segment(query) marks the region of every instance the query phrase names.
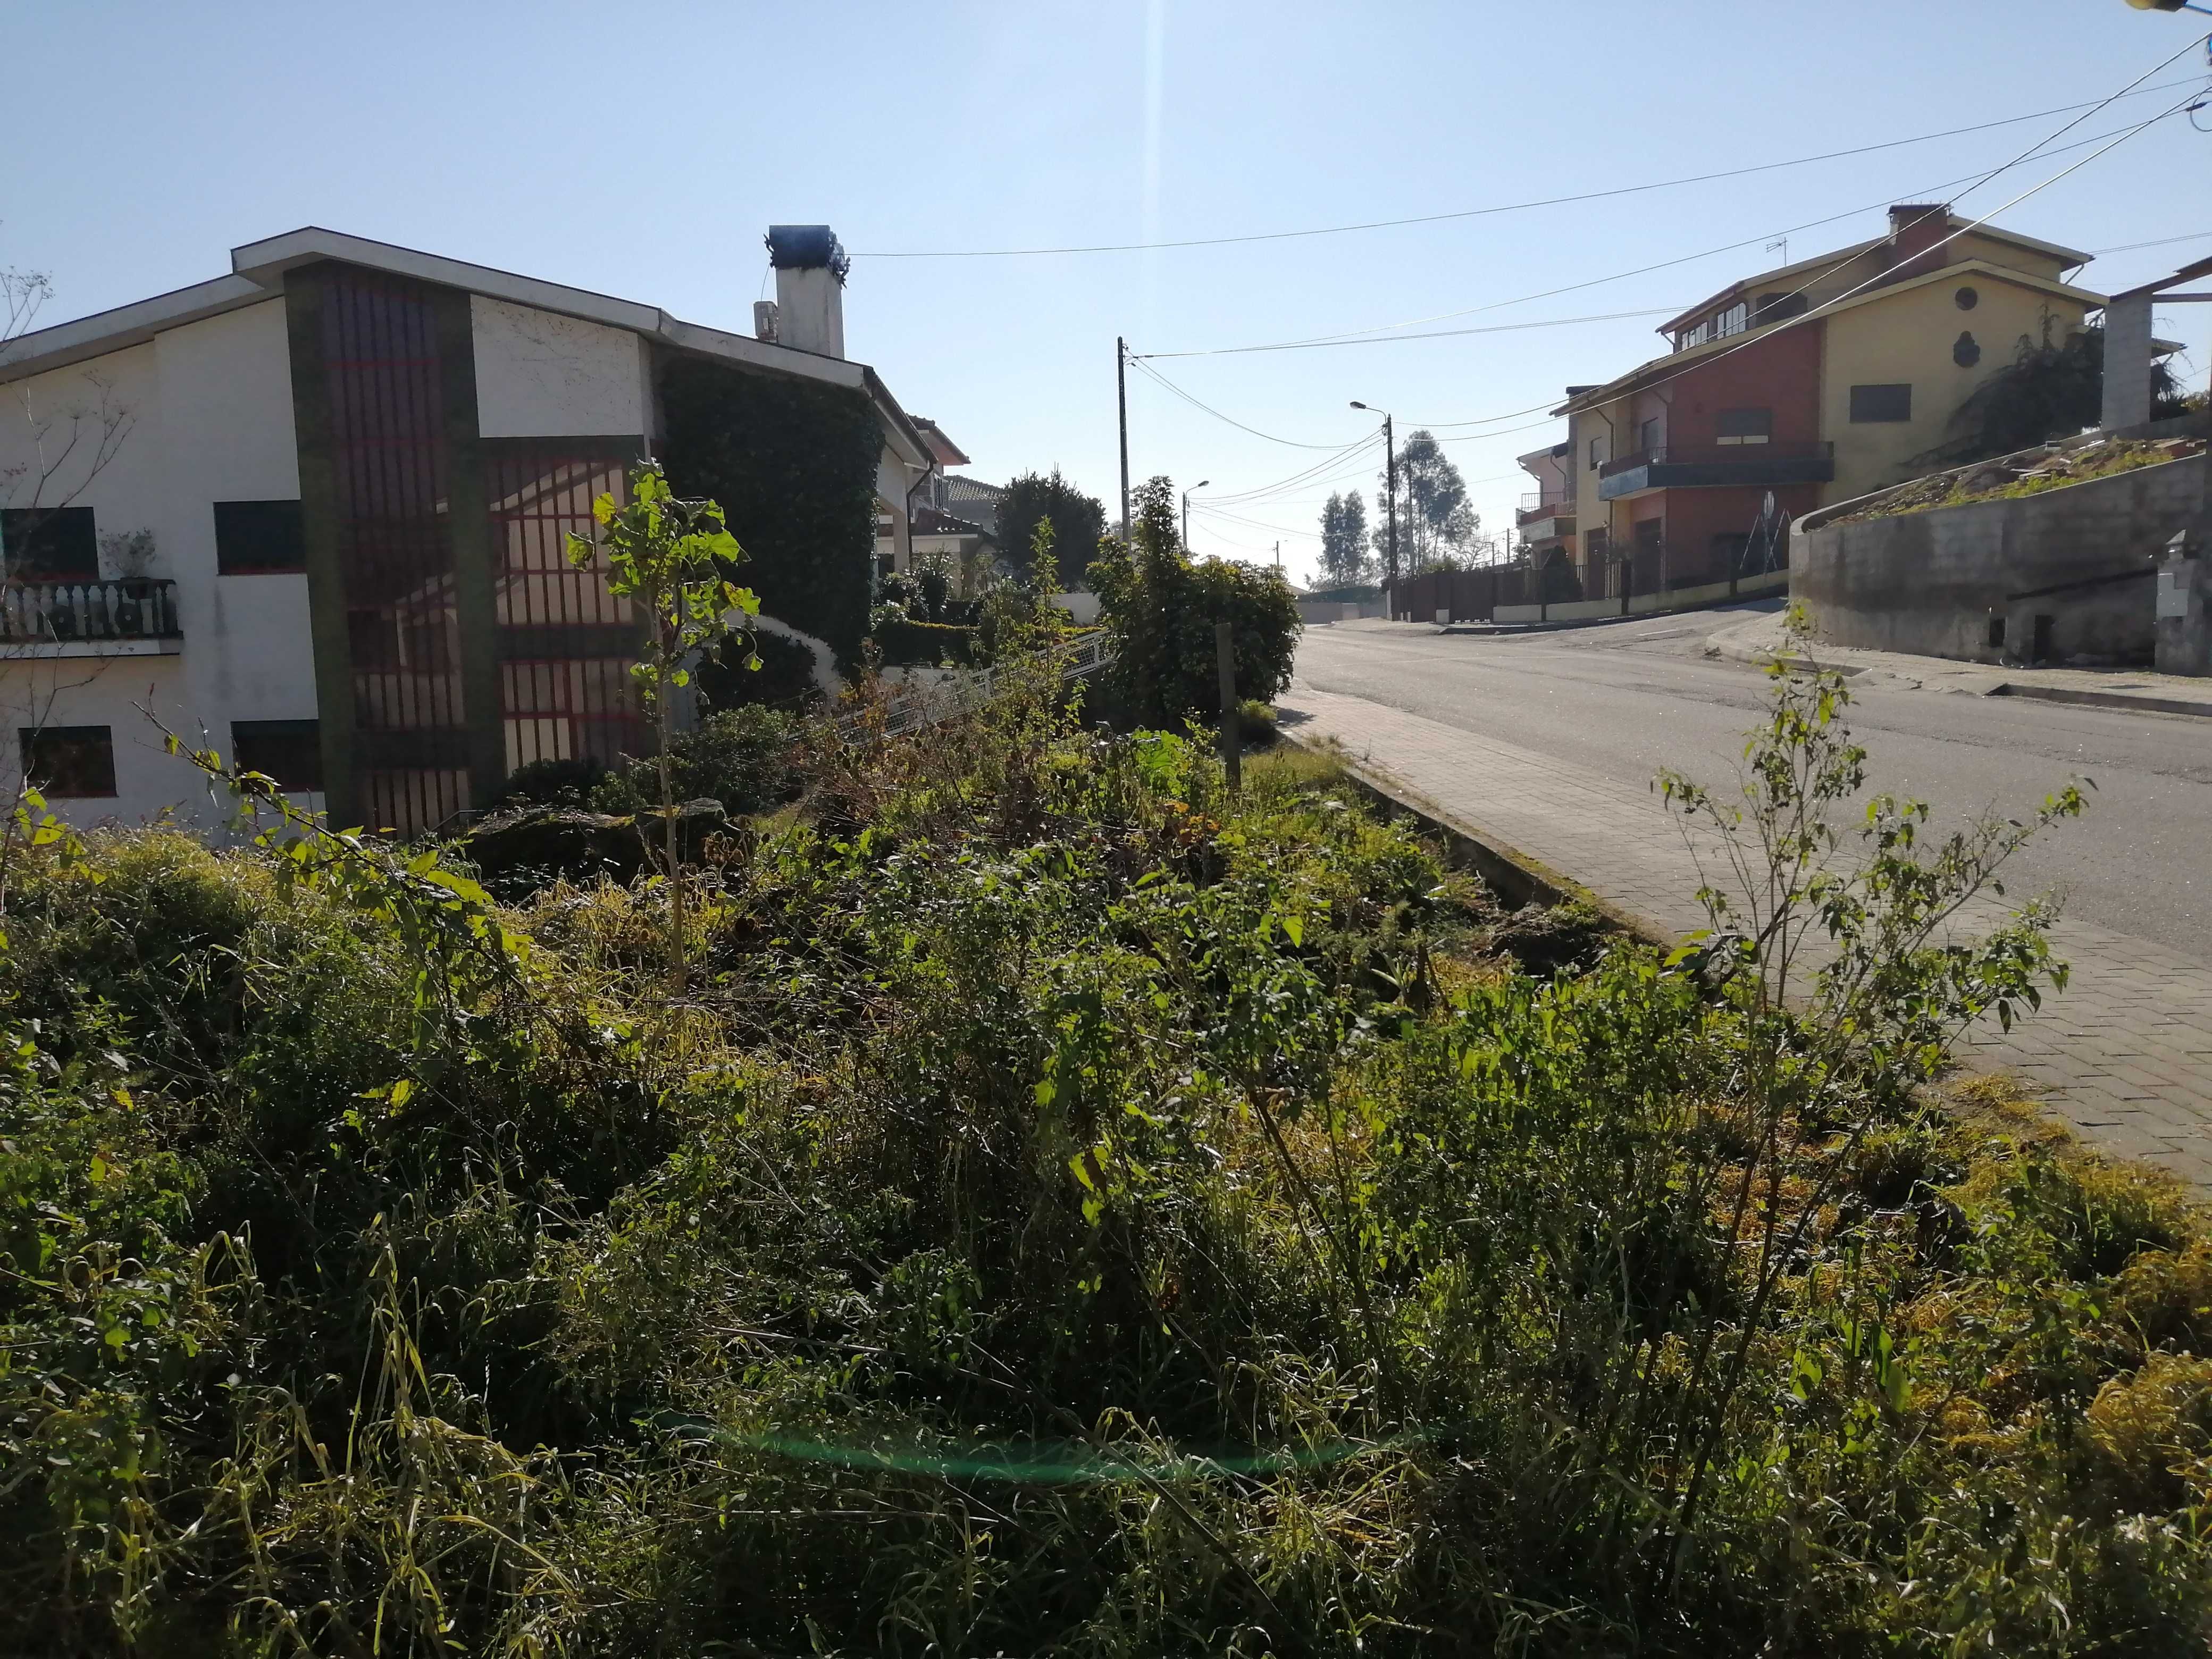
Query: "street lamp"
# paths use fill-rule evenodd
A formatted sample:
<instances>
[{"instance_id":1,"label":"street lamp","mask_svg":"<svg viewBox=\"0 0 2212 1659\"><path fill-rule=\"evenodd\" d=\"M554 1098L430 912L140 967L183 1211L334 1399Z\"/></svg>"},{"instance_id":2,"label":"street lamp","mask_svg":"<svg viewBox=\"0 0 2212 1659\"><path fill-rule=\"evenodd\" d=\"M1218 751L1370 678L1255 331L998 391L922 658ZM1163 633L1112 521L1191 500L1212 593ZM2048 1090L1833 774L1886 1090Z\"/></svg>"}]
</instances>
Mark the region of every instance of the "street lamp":
<instances>
[{"instance_id":1,"label":"street lamp","mask_svg":"<svg viewBox=\"0 0 2212 1659\"><path fill-rule=\"evenodd\" d=\"M1395 482L1394 422L1392 414L1353 399L1350 404L1352 409L1382 414L1386 446L1386 556L1385 587L1392 592L1391 611L1395 613L1395 586L1398 572L1398 555L1395 511Z\"/></svg>"},{"instance_id":2,"label":"street lamp","mask_svg":"<svg viewBox=\"0 0 2212 1659\"><path fill-rule=\"evenodd\" d=\"M1190 547L1189 529L1189 504L1192 492L1207 487L1211 480L1202 480L1182 492L1182 540L1185 551L1188 552Z\"/></svg>"},{"instance_id":3,"label":"street lamp","mask_svg":"<svg viewBox=\"0 0 2212 1659\"><path fill-rule=\"evenodd\" d=\"M2212 15L2212 9L2192 3L2188 0L2126 0L2136 9L2166 11L2191 10Z\"/></svg>"}]
</instances>

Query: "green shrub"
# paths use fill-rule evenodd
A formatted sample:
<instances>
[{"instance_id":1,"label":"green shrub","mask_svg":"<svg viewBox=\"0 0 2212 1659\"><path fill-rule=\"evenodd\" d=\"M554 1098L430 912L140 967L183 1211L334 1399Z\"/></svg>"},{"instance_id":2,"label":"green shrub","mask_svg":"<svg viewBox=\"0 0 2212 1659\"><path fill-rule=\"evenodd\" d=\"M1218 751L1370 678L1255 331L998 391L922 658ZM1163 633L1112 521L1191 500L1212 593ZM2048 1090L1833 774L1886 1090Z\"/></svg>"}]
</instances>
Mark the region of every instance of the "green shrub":
<instances>
[{"instance_id":1,"label":"green shrub","mask_svg":"<svg viewBox=\"0 0 2212 1659\"><path fill-rule=\"evenodd\" d=\"M1109 538L1090 569L1090 585L1101 599L1101 623L1115 641L1116 657L1109 682L1128 720L1137 726L1173 728L1193 718L1215 724L1222 710L1215 624L1230 623L1237 696L1269 702L1289 685L1300 623L1293 594L1276 573L1221 560L1188 561L1178 541L1174 492L1170 480L1155 477L1139 491L1132 548Z\"/></svg>"},{"instance_id":2,"label":"green shrub","mask_svg":"<svg viewBox=\"0 0 2212 1659\"><path fill-rule=\"evenodd\" d=\"M803 763L795 750L804 726L800 718L787 711L749 703L736 708L710 712L694 730L678 734L672 747L673 781L677 800L714 799L732 814L755 813L794 799L803 783ZM633 759L606 776L593 792L590 804L605 813L631 814L657 805L659 799L657 763L650 757Z\"/></svg>"},{"instance_id":3,"label":"green shrub","mask_svg":"<svg viewBox=\"0 0 2212 1659\"><path fill-rule=\"evenodd\" d=\"M726 641L702 662L696 674L701 696L710 709L726 710L753 703L802 714L823 702L823 692L815 678L815 655L810 647L785 635L755 628L744 637ZM757 669L744 666L749 649L760 660Z\"/></svg>"},{"instance_id":4,"label":"green shrub","mask_svg":"<svg viewBox=\"0 0 2212 1659\"><path fill-rule=\"evenodd\" d=\"M1253 698L1244 698L1237 705L1240 734L1246 744L1258 747L1266 747L1274 743L1279 734L1277 712L1272 703Z\"/></svg>"},{"instance_id":5,"label":"green shrub","mask_svg":"<svg viewBox=\"0 0 2212 1659\"><path fill-rule=\"evenodd\" d=\"M972 626L902 620L888 622L878 627L872 635L881 648L884 666L969 666L975 660L978 630Z\"/></svg>"},{"instance_id":6,"label":"green shrub","mask_svg":"<svg viewBox=\"0 0 2212 1659\"><path fill-rule=\"evenodd\" d=\"M590 757L571 759L544 759L523 764L508 775L497 804L502 806L525 805L585 805L610 772L605 763Z\"/></svg>"}]
</instances>

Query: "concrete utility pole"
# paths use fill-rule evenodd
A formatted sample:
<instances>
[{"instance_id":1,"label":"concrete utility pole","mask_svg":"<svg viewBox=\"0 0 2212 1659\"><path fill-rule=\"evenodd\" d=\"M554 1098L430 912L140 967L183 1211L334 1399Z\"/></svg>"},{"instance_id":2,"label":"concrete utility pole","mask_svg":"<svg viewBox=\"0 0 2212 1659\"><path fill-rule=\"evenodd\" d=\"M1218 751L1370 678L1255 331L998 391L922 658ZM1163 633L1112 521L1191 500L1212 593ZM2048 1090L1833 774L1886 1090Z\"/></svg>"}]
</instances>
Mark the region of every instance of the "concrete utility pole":
<instances>
[{"instance_id":1,"label":"concrete utility pole","mask_svg":"<svg viewBox=\"0 0 2212 1659\"><path fill-rule=\"evenodd\" d=\"M1394 417L1389 412L1380 410L1355 399L1349 404L1352 409L1382 414L1386 451L1386 549L1385 587L1391 594L1390 608L1394 617L1396 611L1395 587L1398 573L1398 551L1396 520Z\"/></svg>"},{"instance_id":2,"label":"concrete utility pole","mask_svg":"<svg viewBox=\"0 0 2212 1659\"><path fill-rule=\"evenodd\" d=\"M1130 538L1130 487L1126 394L1126 372L1127 349L1125 337L1116 337L1116 374L1119 425L1121 486L1121 534L1126 544Z\"/></svg>"}]
</instances>

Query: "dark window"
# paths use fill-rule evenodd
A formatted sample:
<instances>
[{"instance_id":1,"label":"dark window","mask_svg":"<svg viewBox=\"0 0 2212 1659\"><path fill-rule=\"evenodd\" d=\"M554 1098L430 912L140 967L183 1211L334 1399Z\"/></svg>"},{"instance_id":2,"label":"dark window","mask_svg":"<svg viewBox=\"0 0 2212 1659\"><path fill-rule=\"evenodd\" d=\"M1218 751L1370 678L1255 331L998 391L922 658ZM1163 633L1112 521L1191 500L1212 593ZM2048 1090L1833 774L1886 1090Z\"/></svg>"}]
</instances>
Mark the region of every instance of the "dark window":
<instances>
[{"instance_id":1,"label":"dark window","mask_svg":"<svg viewBox=\"0 0 2212 1659\"><path fill-rule=\"evenodd\" d=\"M1987 629L1987 644L1990 648L2002 648L2006 642L2007 618L2002 615L1992 615L1988 618Z\"/></svg>"},{"instance_id":2,"label":"dark window","mask_svg":"<svg viewBox=\"0 0 2212 1659\"><path fill-rule=\"evenodd\" d=\"M1664 520L1656 518L1636 521L1633 526L1634 550L1640 559L1655 556L1660 552L1664 542Z\"/></svg>"},{"instance_id":3,"label":"dark window","mask_svg":"<svg viewBox=\"0 0 2212 1659\"><path fill-rule=\"evenodd\" d=\"M1660 446L1661 423L1659 417L1650 417L1641 422L1638 428L1638 447L1640 451L1648 453L1656 450Z\"/></svg>"},{"instance_id":4,"label":"dark window","mask_svg":"<svg viewBox=\"0 0 2212 1659\"><path fill-rule=\"evenodd\" d=\"M1719 410L1716 422L1717 443L1723 445L1764 444L1771 441L1771 411L1766 409L1733 409Z\"/></svg>"},{"instance_id":5,"label":"dark window","mask_svg":"<svg viewBox=\"0 0 2212 1659\"><path fill-rule=\"evenodd\" d=\"M1760 295L1754 307L1753 322L1756 325L1802 314L1808 308L1808 296L1802 292L1791 293L1776 292Z\"/></svg>"},{"instance_id":6,"label":"dark window","mask_svg":"<svg viewBox=\"0 0 2212 1659\"><path fill-rule=\"evenodd\" d=\"M1972 286L1962 286L1954 291L1954 303L1960 311L1971 311L1978 304L1978 293Z\"/></svg>"},{"instance_id":7,"label":"dark window","mask_svg":"<svg viewBox=\"0 0 2212 1659\"><path fill-rule=\"evenodd\" d=\"M301 572L306 568L301 502L292 500L219 501L213 503L218 574L232 574Z\"/></svg>"},{"instance_id":8,"label":"dark window","mask_svg":"<svg viewBox=\"0 0 2212 1659\"><path fill-rule=\"evenodd\" d=\"M319 723L316 720L232 722L233 760L237 767L269 776L288 793L319 792L324 784Z\"/></svg>"},{"instance_id":9,"label":"dark window","mask_svg":"<svg viewBox=\"0 0 2212 1659\"><path fill-rule=\"evenodd\" d=\"M0 543L3 543L9 575L32 580L97 580L98 563L94 510L88 507L65 507L55 508L21 508L0 511Z\"/></svg>"},{"instance_id":10,"label":"dark window","mask_svg":"<svg viewBox=\"0 0 2212 1659\"><path fill-rule=\"evenodd\" d=\"M1854 423L1891 422L1909 422L1911 418L1912 386L1909 384L1853 385L1850 392L1850 421Z\"/></svg>"},{"instance_id":11,"label":"dark window","mask_svg":"<svg viewBox=\"0 0 2212 1659\"><path fill-rule=\"evenodd\" d=\"M1589 469L1595 470L1600 466L1601 461L1601 438L1593 436L1589 441L1588 455Z\"/></svg>"},{"instance_id":12,"label":"dark window","mask_svg":"<svg viewBox=\"0 0 2212 1659\"><path fill-rule=\"evenodd\" d=\"M19 728L20 753L23 774L30 784L51 799L113 798L117 792L111 727L101 726Z\"/></svg>"}]
</instances>

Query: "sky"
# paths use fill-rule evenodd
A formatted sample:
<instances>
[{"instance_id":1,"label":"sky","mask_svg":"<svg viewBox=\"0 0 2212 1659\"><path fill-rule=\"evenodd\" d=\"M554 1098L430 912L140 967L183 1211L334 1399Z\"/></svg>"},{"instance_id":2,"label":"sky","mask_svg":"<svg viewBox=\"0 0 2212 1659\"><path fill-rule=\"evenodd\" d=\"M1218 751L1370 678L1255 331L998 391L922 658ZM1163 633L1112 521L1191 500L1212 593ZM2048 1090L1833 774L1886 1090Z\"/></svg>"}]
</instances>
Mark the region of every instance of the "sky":
<instances>
[{"instance_id":1,"label":"sky","mask_svg":"<svg viewBox=\"0 0 2212 1659\"><path fill-rule=\"evenodd\" d=\"M227 272L229 247L311 223L660 306L684 319L750 333L751 301L772 295L762 236L770 222L829 222L854 257L845 305L848 354L874 365L906 409L937 419L990 480L1056 466L1116 511L1115 338L1149 357L1128 379L1130 468L1194 487L1194 550L1311 571L1322 501L1335 489L1375 494L1379 454L1330 455L1374 430L1354 398L1444 437L1487 530L1506 526L1525 488L1513 457L1563 435L1544 415L1570 383L1603 381L1661 352L1664 315L1780 261L1879 234L1888 202L1954 199L1960 212L2086 251L2195 238L2099 257L2075 280L2114 292L2212 253L2212 109L2168 117L2047 185L2101 145L2045 155L1965 190L2085 111L1720 180L1667 182L1929 135L2100 100L2179 52L2145 87L2051 141L2055 148L2122 132L2209 84L2198 15L2137 12L2118 0L1889 0L1790 7L1770 0L1327 5L1297 0L1117 0L1117 3L641 3L113 4L74 0L10 18L10 165L0 186L0 264L49 274L55 323ZM1240 237L1503 208L1429 223L1192 247L975 258L988 252ZM2212 367L2212 306L2160 312L2195 387ZM1431 319L1395 333L1496 330L1280 351L1229 351ZM1613 198L1523 209L1514 204L1605 191Z\"/></svg>"}]
</instances>

